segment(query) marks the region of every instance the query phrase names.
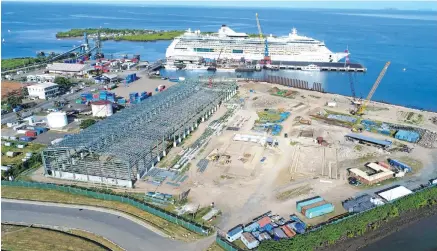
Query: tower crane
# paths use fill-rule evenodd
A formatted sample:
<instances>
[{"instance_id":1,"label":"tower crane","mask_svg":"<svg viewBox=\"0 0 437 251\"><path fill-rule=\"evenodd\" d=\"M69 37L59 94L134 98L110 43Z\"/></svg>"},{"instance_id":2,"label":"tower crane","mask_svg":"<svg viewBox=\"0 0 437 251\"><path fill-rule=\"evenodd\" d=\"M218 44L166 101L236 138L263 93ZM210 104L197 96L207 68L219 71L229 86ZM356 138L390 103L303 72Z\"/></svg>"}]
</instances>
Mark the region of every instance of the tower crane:
<instances>
[{"instance_id":1,"label":"tower crane","mask_svg":"<svg viewBox=\"0 0 437 251\"><path fill-rule=\"evenodd\" d=\"M360 106L356 112L352 112L358 115L362 115L376 90L385 74L391 62L389 61L388 61L383 68L375 82L372 87L370 91L362 105Z\"/></svg>"},{"instance_id":2,"label":"tower crane","mask_svg":"<svg viewBox=\"0 0 437 251\"><path fill-rule=\"evenodd\" d=\"M256 18L258 31L260 39L262 42L264 39L264 60L262 62L265 64L270 64L271 62L270 55L269 57L268 42L267 37L263 38L263 35L260 23L258 16L258 13L256 13Z\"/></svg>"}]
</instances>

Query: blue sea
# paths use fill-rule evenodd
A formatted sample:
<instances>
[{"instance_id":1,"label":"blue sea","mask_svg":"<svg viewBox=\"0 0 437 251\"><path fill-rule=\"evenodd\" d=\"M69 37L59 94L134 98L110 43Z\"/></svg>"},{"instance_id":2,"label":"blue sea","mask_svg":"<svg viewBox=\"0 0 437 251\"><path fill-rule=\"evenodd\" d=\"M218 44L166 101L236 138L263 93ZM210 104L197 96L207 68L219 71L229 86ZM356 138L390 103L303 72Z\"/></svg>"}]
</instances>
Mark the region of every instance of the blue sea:
<instances>
[{"instance_id":1,"label":"blue sea","mask_svg":"<svg viewBox=\"0 0 437 251\"><path fill-rule=\"evenodd\" d=\"M123 6L92 4L31 3L2 2L2 58L34 56L37 51L54 52L61 52L81 43L81 39L57 40L55 36L56 32L76 28L93 28L97 27L151 29L199 29L203 31L217 31L222 24L226 24L238 32L257 33L255 13L259 13L262 29L266 34L287 35L294 26L301 34L325 41L328 48L335 52L340 52L348 48L351 53L351 61L363 64L369 70L364 74L355 74L354 81L357 96L365 97L386 61L392 62L373 99L416 108L437 111L437 31L437 13L429 11L365 10L356 10L268 8L190 7L166 7L135 5ZM140 54L142 59L152 61L165 57L165 50L171 41L145 42L122 42L104 41L103 50L106 57L118 57L124 54ZM326 91L346 95L351 95L348 73L323 72L310 74L290 71L282 71L273 73L302 79L311 82L321 82ZM163 72L168 76L175 76L176 72ZM194 73L177 73L192 76Z\"/></svg>"}]
</instances>

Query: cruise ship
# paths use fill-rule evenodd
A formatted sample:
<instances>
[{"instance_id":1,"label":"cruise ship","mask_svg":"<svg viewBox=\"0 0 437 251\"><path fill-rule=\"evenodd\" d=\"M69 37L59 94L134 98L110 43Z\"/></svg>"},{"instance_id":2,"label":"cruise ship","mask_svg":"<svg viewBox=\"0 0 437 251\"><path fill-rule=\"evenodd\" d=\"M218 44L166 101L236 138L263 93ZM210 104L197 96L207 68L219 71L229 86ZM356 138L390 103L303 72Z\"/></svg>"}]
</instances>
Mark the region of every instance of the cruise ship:
<instances>
[{"instance_id":1,"label":"cruise ship","mask_svg":"<svg viewBox=\"0 0 437 251\"><path fill-rule=\"evenodd\" d=\"M207 59L232 59L239 60L243 58L246 60L260 60L264 59L265 41L257 37L251 37L245 33L236 32L227 26L223 24L217 33L209 34L203 34L198 30L192 31L189 29L182 35L174 39L166 51L166 58L169 60L176 59L180 57L201 57ZM298 35L297 31L294 27L288 36L276 37L271 35L267 37L269 54L272 61L289 62L307 62L311 63L322 62L338 62L349 54L348 52L333 53L325 46L324 42L306 36Z\"/></svg>"}]
</instances>

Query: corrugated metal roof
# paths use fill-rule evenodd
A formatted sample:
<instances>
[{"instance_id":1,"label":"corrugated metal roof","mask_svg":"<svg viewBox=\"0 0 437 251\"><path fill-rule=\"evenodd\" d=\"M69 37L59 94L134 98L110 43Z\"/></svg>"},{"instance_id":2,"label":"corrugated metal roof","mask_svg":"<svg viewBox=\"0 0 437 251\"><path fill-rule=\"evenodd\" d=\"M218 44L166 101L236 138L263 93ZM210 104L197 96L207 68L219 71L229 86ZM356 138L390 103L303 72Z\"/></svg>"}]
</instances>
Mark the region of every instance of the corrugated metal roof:
<instances>
[{"instance_id":1,"label":"corrugated metal roof","mask_svg":"<svg viewBox=\"0 0 437 251\"><path fill-rule=\"evenodd\" d=\"M261 228L262 227L263 227L268 224L272 222L271 221L270 217L266 216L262 218L258 221L258 222Z\"/></svg>"},{"instance_id":2,"label":"corrugated metal roof","mask_svg":"<svg viewBox=\"0 0 437 251\"><path fill-rule=\"evenodd\" d=\"M228 231L227 235L229 236L233 236L243 231L243 230L241 226L237 226L239 227L236 227Z\"/></svg>"},{"instance_id":3,"label":"corrugated metal roof","mask_svg":"<svg viewBox=\"0 0 437 251\"><path fill-rule=\"evenodd\" d=\"M250 243L255 242L257 242L257 241L253 235L250 233L246 232L241 235Z\"/></svg>"},{"instance_id":4,"label":"corrugated metal roof","mask_svg":"<svg viewBox=\"0 0 437 251\"><path fill-rule=\"evenodd\" d=\"M47 66L48 71L49 70L58 71L77 72L83 71L83 70L88 67L84 64L77 64L59 63L54 63L52 64Z\"/></svg>"},{"instance_id":5,"label":"corrugated metal roof","mask_svg":"<svg viewBox=\"0 0 437 251\"><path fill-rule=\"evenodd\" d=\"M392 142L388 140L380 140L373 138L358 134L348 134L344 136L347 137L348 137L369 142L380 145L387 146L387 147L392 145Z\"/></svg>"}]
</instances>

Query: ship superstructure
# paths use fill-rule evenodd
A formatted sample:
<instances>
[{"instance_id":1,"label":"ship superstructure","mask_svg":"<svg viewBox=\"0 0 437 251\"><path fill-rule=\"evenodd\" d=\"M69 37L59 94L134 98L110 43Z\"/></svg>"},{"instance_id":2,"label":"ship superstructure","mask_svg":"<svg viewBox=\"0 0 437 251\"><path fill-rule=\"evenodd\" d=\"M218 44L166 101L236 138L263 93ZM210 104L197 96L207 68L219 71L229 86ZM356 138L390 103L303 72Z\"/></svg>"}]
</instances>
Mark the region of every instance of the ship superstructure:
<instances>
[{"instance_id":1,"label":"ship superstructure","mask_svg":"<svg viewBox=\"0 0 437 251\"><path fill-rule=\"evenodd\" d=\"M243 58L246 60L262 60L264 56L264 41L258 37L252 37L245 33L236 32L227 26L223 24L217 33L203 33L198 30L192 31L189 29L182 35L174 39L167 49L166 54L167 59L174 59L179 57L194 56L210 59L216 59L220 56L221 59L232 59L239 60ZM294 27L288 35L289 36L275 37L271 35L267 37L269 48L269 53L272 61L291 62L337 62L348 55L348 52L333 53L325 46L324 42L305 36L298 35L297 31Z\"/></svg>"}]
</instances>

